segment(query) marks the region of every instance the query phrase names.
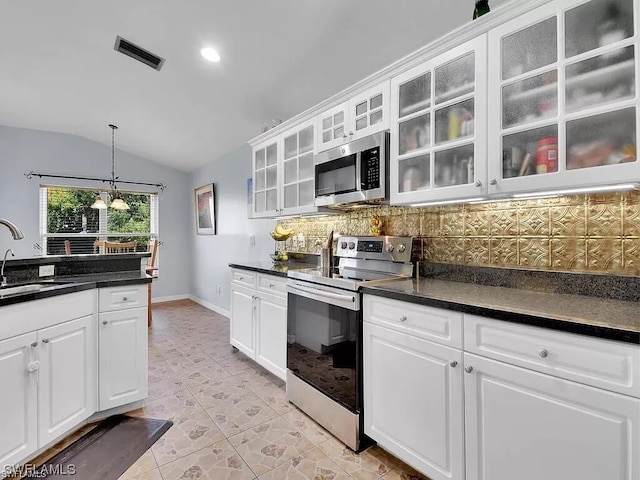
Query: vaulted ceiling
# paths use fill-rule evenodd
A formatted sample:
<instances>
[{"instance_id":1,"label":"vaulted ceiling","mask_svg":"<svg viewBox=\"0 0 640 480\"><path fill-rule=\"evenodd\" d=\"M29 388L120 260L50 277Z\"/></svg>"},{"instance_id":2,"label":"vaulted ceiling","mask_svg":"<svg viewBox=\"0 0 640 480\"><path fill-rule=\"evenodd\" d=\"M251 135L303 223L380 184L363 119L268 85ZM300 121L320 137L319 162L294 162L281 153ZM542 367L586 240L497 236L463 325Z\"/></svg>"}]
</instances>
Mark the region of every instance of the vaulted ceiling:
<instances>
[{"instance_id":1,"label":"vaulted ceiling","mask_svg":"<svg viewBox=\"0 0 640 480\"><path fill-rule=\"evenodd\" d=\"M263 122L290 118L471 19L474 0L443 1L439 0L186 0L115 0L98 2L82 0L0 0L0 120L0 124L73 134L110 144L109 122L119 124L115 145L121 149L188 172L241 145L259 133ZM158 72L113 50L117 34L167 59L162 69ZM201 47L215 45L223 60L217 64L206 63L199 54ZM492 8L506 0L491 0Z\"/></svg>"}]
</instances>

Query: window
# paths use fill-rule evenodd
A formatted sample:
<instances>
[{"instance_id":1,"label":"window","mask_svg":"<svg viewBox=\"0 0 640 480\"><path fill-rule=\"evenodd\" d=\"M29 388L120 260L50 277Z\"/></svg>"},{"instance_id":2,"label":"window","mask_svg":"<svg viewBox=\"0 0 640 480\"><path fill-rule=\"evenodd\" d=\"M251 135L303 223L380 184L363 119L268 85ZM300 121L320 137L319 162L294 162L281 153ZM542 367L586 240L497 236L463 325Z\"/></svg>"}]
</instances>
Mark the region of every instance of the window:
<instances>
[{"instance_id":1,"label":"window","mask_svg":"<svg viewBox=\"0 0 640 480\"><path fill-rule=\"evenodd\" d=\"M97 189L53 186L40 186L40 227L43 251L48 255L65 255L67 242L72 254L82 254L103 253L103 248L99 242L137 242L136 251L146 251L149 240L158 237L158 195L154 193L132 192L120 192L121 197L130 205L130 210L96 209L90 207L99 195L109 205L112 199L109 192Z\"/></svg>"}]
</instances>

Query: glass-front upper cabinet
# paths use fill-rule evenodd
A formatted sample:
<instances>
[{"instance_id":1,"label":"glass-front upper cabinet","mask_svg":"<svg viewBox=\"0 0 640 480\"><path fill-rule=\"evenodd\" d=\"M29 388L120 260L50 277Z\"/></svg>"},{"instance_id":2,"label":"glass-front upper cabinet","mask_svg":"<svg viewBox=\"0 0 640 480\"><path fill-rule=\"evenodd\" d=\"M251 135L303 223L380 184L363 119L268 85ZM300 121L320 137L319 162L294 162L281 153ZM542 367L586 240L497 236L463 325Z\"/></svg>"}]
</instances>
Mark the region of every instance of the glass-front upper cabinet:
<instances>
[{"instance_id":1,"label":"glass-front upper cabinet","mask_svg":"<svg viewBox=\"0 0 640 480\"><path fill-rule=\"evenodd\" d=\"M315 190L314 169L315 138L314 134L316 119L298 125L293 129L283 134L283 174L282 197L282 215L290 215L311 212L315 210L314 203Z\"/></svg>"},{"instance_id":2,"label":"glass-front upper cabinet","mask_svg":"<svg viewBox=\"0 0 640 480\"><path fill-rule=\"evenodd\" d=\"M385 130L389 129L389 106L390 86L389 79L353 97L347 101L324 112L317 119L317 128L318 134L316 142L316 147L318 152L324 151L354 140Z\"/></svg>"},{"instance_id":3,"label":"glass-front upper cabinet","mask_svg":"<svg viewBox=\"0 0 640 480\"><path fill-rule=\"evenodd\" d=\"M392 204L411 204L480 197L486 195L486 101L487 97L486 76L486 35L482 35L396 77L391 79L391 123L390 200Z\"/></svg>"},{"instance_id":4,"label":"glass-front upper cabinet","mask_svg":"<svg viewBox=\"0 0 640 480\"><path fill-rule=\"evenodd\" d=\"M636 157L637 117L637 13L634 9L634 0L556 0L502 25L489 33L489 104L493 106L489 113L489 193L498 194L601 185L640 180L640 167Z\"/></svg>"},{"instance_id":5,"label":"glass-front upper cabinet","mask_svg":"<svg viewBox=\"0 0 640 480\"><path fill-rule=\"evenodd\" d=\"M278 143L277 139L272 139L253 148L253 217L271 217L276 216L279 210L278 183Z\"/></svg>"}]
</instances>

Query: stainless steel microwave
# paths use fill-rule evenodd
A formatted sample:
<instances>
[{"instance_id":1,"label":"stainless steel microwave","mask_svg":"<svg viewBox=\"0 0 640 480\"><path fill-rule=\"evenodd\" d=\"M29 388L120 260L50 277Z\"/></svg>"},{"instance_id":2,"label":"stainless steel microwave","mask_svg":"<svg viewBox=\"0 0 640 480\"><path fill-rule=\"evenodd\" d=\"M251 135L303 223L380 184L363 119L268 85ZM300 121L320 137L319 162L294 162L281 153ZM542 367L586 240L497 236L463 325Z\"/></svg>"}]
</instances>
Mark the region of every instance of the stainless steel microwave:
<instances>
[{"instance_id":1,"label":"stainless steel microwave","mask_svg":"<svg viewBox=\"0 0 640 480\"><path fill-rule=\"evenodd\" d=\"M338 147L317 154L315 158L315 205L334 207L355 203L381 203L388 200L389 184L389 132L385 131L359 139Z\"/></svg>"}]
</instances>

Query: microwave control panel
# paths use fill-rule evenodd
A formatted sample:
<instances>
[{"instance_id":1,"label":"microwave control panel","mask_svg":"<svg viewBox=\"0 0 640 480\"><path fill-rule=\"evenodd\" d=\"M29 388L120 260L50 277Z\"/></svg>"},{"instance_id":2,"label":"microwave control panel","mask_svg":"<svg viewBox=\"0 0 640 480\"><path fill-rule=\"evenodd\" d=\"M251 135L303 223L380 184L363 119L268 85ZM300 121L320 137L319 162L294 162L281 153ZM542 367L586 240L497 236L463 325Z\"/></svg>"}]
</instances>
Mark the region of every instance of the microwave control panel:
<instances>
[{"instance_id":1,"label":"microwave control panel","mask_svg":"<svg viewBox=\"0 0 640 480\"><path fill-rule=\"evenodd\" d=\"M361 190L370 190L380 188L380 147L375 147L361 152Z\"/></svg>"}]
</instances>

